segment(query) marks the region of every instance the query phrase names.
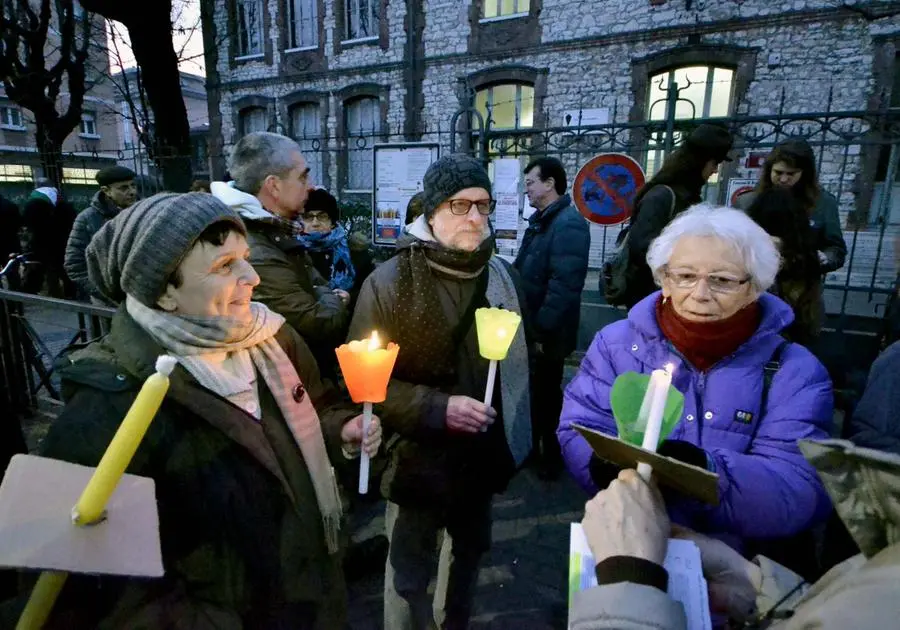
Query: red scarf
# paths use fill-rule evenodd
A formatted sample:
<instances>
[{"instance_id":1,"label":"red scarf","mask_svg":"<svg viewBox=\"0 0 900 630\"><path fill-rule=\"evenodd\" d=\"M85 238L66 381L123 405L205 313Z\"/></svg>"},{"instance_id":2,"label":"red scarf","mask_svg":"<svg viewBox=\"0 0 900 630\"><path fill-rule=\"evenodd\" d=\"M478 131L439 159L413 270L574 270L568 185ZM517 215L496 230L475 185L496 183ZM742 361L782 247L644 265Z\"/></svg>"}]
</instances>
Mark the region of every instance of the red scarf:
<instances>
[{"instance_id":1,"label":"red scarf","mask_svg":"<svg viewBox=\"0 0 900 630\"><path fill-rule=\"evenodd\" d=\"M659 300L656 309L657 321L663 334L692 365L701 371L705 371L721 360L735 351L755 333L761 321L761 315L758 303L754 302L727 319L707 322L698 322L687 320L676 313L670 300Z\"/></svg>"}]
</instances>

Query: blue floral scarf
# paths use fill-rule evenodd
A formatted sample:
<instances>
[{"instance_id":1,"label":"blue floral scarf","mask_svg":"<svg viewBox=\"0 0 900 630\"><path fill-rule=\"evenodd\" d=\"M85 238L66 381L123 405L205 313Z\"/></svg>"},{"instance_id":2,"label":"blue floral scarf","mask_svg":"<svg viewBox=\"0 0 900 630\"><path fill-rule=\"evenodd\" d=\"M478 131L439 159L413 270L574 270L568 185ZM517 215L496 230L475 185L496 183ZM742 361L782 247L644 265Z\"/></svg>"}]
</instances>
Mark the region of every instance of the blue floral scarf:
<instances>
[{"instance_id":1,"label":"blue floral scarf","mask_svg":"<svg viewBox=\"0 0 900 630\"><path fill-rule=\"evenodd\" d=\"M332 263L329 281L329 287L333 289L340 289L350 292L354 285L356 272L351 260L346 231L343 227L338 225L330 233L304 233L297 238L310 251L319 252L332 251Z\"/></svg>"}]
</instances>

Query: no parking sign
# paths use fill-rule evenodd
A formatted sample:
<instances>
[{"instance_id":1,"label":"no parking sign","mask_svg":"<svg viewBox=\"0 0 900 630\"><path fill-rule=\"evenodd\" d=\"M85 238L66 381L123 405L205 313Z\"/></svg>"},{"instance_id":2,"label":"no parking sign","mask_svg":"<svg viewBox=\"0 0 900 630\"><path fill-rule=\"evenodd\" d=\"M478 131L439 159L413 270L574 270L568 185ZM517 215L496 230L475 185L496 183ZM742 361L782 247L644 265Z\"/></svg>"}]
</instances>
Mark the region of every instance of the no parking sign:
<instances>
[{"instance_id":1,"label":"no parking sign","mask_svg":"<svg viewBox=\"0 0 900 630\"><path fill-rule=\"evenodd\" d=\"M624 223L630 217L635 196L645 182L645 176L640 164L628 155L617 153L600 154L591 159L579 170L573 185L573 194L574 202L581 214L591 222L602 225L614 225Z\"/></svg>"}]
</instances>

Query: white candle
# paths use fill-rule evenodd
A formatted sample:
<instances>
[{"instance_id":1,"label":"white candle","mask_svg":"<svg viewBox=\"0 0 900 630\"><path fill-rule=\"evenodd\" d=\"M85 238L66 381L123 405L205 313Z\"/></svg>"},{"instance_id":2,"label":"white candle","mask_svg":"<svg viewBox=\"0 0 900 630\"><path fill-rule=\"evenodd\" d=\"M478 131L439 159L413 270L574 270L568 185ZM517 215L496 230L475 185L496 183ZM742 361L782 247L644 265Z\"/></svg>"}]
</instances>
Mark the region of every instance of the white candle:
<instances>
[{"instance_id":1,"label":"white candle","mask_svg":"<svg viewBox=\"0 0 900 630\"><path fill-rule=\"evenodd\" d=\"M368 490L370 465L370 457L363 448L360 458L360 470L358 486L358 492L361 494L366 494ZM369 402L364 402L363 427L363 434L362 443L364 444L370 430L373 411L373 404Z\"/></svg>"},{"instance_id":2,"label":"white candle","mask_svg":"<svg viewBox=\"0 0 900 630\"><path fill-rule=\"evenodd\" d=\"M666 403L672 380L672 371L675 367L668 363L663 370L655 370L651 373L651 377L646 394L639 413L638 424L644 424L645 428L642 448L655 452L658 445ZM653 468L648 463L640 462L637 467L638 473L648 482Z\"/></svg>"}]
</instances>

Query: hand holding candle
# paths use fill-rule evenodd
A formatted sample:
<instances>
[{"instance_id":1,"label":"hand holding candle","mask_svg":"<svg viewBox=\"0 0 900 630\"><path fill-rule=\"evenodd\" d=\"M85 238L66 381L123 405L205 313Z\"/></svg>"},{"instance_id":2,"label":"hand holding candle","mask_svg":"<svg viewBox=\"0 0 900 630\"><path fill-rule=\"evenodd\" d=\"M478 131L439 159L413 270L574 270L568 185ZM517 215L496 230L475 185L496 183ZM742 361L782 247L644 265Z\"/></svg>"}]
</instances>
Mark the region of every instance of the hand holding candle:
<instances>
[{"instance_id":1,"label":"hand holding candle","mask_svg":"<svg viewBox=\"0 0 900 630\"><path fill-rule=\"evenodd\" d=\"M386 348L382 348L377 333L373 332L371 337L367 340L352 341L336 349L339 364L352 399L356 403L364 403L363 422L363 442L369 435L372 417L372 403L382 403L386 398L386 391L399 350L399 345L390 342ZM364 494L368 492L369 456L364 450L361 455L360 466L359 493Z\"/></svg>"},{"instance_id":2,"label":"hand holding candle","mask_svg":"<svg viewBox=\"0 0 900 630\"><path fill-rule=\"evenodd\" d=\"M521 317L516 313L504 309L494 308L478 308L475 314L480 353L482 357L490 361L487 385L484 401L485 406L490 407L494 389L498 362L506 359L509 349L521 322Z\"/></svg>"},{"instance_id":3,"label":"hand holding candle","mask_svg":"<svg viewBox=\"0 0 900 630\"><path fill-rule=\"evenodd\" d=\"M672 372L675 367L671 364L667 364L664 370L653 370L651 378L638 415L638 426L645 426L642 448L655 452L658 447L665 408L672 380ZM642 462L638 464L637 471L645 481L649 481L652 469L649 464Z\"/></svg>"}]
</instances>

